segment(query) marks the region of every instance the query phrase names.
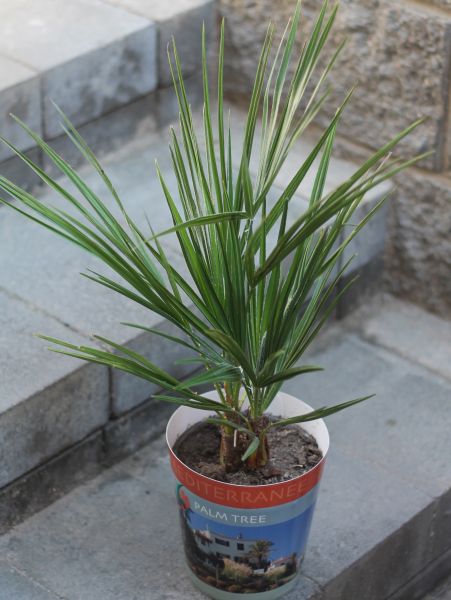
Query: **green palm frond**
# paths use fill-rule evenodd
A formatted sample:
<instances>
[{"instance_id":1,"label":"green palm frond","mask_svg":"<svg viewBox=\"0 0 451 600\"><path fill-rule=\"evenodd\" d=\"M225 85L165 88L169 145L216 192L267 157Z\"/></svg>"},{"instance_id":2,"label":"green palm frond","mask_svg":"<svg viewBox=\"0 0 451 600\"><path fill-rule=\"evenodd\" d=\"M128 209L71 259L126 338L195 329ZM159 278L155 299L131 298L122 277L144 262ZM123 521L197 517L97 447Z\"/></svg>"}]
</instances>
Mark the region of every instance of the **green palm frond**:
<instances>
[{"instance_id":1,"label":"green palm frond","mask_svg":"<svg viewBox=\"0 0 451 600\"><path fill-rule=\"evenodd\" d=\"M76 345L46 337L58 352L128 372L166 389L161 399L218 413L219 422L250 431L248 417L256 419L268 408L285 379L320 369L315 366L296 366L349 285L335 294L344 269L340 261L347 246L385 201L385 197L357 224L351 221L367 192L425 156L403 161L387 159L398 143L422 122L413 123L369 157L355 173L330 193L324 191L337 129L353 91L346 96L315 145L272 206L267 203L269 193L294 144L325 104L327 79L344 44L340 45L321 72L318 62L337 14L337 6L330 9L326 0L297 59L294 54L301 11L298 3L270 66L273 26L268 28L257 67L240 151L232 138L230 124L225 122L223 93L224 59L224 23L221 27L216 102L212 104L204 29L202 35L203 116L201 132L197 129L184 84L180 58L174 41L168 56L180 113L178 131L171 130L170 154L178 192L172 192L157 164L157 176L172 219L172 226L156 234L150 225L145 231L132 220L111 181L80 134L61 110L62 125L70 140L100 176L121 215L120 219L63 158L24 123L15 119L77 191L81 200L11 143L3 140L37 175L65 201L65 209L53 208L0 175L0 188L16 200L5 204L99 258L115 275L88 272L85 276L161 316L175 326L179 334L169 335L145 325L129 324L188 348L205 369L183 383L136 352L105 338L98 340L110 349ZM307 210L296 219L290 220L290 209L297 190L314 168L316 172ZM168 260L160 239L168 233L175 234L190 280ZM366 399L362 397L283 422L300 422L325 416ZM192 389L201 384L217 386L219 401L208 399ZM256 450L260 440L252 434L246 457ZM268 243L269 235L277 231L277 240L271 249ZM249 413L243 412L243 391L249 403ZM255 177L251 165L258 164Z\"/></svg>"}]
</instances>

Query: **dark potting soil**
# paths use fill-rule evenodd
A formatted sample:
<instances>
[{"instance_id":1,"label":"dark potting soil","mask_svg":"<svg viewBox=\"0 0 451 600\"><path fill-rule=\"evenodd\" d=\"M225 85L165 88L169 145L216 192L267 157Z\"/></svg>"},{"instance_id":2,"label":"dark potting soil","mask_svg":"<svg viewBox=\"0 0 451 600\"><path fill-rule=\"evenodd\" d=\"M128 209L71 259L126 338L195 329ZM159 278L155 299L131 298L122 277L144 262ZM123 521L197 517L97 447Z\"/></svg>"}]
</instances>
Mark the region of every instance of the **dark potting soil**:
<instances>
[{"instance_id":1,"label":"dark potting soil","mask_svg":"<svg viewBox=\"0 0 451 600\"><path fill-rule=\"evenodd\" d=\"M173 450L177 457L188 467L201 474L216 480L237 485L260 485L276 483L289 480L306 472L315 466L322 458L322 453L313 437L300 427L296 425L287 425L269 430L267 435L270 457L269 463L265 466L252 471L243 466L238 472L226 473L224 467L219 464L220 431L217 425L203 421L194 425L181 435L175 444Z\"/></svg>"}]
</instances>

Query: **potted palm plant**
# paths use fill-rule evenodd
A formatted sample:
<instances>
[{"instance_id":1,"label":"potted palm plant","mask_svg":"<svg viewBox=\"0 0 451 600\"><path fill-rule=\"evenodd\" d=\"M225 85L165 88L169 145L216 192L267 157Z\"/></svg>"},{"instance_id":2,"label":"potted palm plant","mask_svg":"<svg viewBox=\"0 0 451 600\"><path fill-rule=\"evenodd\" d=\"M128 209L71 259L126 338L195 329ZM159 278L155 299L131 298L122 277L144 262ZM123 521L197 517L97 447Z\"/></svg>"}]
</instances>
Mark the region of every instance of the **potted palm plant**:
<instances>
[{"instance_id":1,"label":"potted palm plant","mask_svg":"<svg viewBox=\"0 0 451 600\"><path fill-rule=\"evenodd\" d=\"M263 599L277 598L293 586L304 552L319 483L330 439L322 418L367 399L369 395L315 410L300 400L280 391L285 380L321 369L299 361L351 283L338 290L338 284L348 265L337 267L347 246L385 201L385 197L358 223L351 221L366 192L420 159L390 160L392 149L421 122L413 124L368 158L358 170L332 192L325 193L325 184L337 127L352 92L345 97L311 151L274 203L268 195L293 145L323 107L327 94L322 88L344 44L340 45L319 73L318 63L338 9L329 10L326 0L299 55L295 56L300 9L298 4L271 62L273 28L270 24L262 49L248 110L238 168L234 168L237 150L224 117L223 89L224 25L220 37L216 103L212 104L203 32L203 133L199 136L187 96L175 43L169 59L180 112L179 133L171 130L171 156L178 190L172 193L157 165L157 174L174 226L156 234L150 223L144 228L133 221L106 173L79 133L60 110L64 131L103 180L113 203L100 199L62 157L23 123L16 119L78 192L79 198L6 140L2 140L48 185L59 193L68 205L65 211L49 206L1 176L0 187L17 201L5 204L101 259L116 275L89 273L87 277L169 320L180 332L173 336L141 324L129 324L189 349L201 370L182 382L135 351L100 336L94 346L79 346L42 335L58 352L121 370L158 385L163 391L157 397L178 406L166 429L170 458L177 481L177 497L189 570L198 588L215 598L234 598L250 592ZM290 210L297 188L314 171L308 208L293 220ZM175 233L186 264L186 274L177 270L164 251L162 236ZM210 386L213 390L203 394L197 386Z\"/></svg>"}]
</instances>

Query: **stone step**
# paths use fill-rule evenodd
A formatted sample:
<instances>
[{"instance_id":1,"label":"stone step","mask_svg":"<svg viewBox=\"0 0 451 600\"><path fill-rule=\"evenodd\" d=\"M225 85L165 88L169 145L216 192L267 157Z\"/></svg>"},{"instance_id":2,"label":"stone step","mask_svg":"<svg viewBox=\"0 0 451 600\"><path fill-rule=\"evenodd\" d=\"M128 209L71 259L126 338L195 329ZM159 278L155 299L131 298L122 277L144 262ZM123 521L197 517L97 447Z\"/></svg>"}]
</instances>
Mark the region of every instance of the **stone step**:
<instances>
[{"instance_id":1,"label":"stone step","mask_svg":"<svg viewBox=\"0 0 451 600\"><path fill-rule=\"evenodd\" d=\"M451 600L451 576L445 580L441 582L434 590L425 596L423 600Z\"/></svg>"},{"instance_id":2,"label":"stone step","mask_svg":"<svg viewBox=\"0 0 451 600\"><path fill-rule=\"evenodd\" d=\"M120 144L137 130L152 129L164 119L173 118L175 105L167 100L167 90L171 83L167 59L167 47L172 34L176 35L182 57L183 69L188 81L199 72L201 61L200 29L205 21L208 39L216 39L216 0L175 0L171 2L138 0L72 0L68 3L57 0L4 0L0 7L0 133L48 167L45 161L28 136L8 115L14 113L47 140L53 140L59 149L67 147L52 101L56 103L82 131L88 130L88 136L98 152ZM0 147L0 167L2 172L15 177L22 185L33 186L38 182L5 145Z\"/></svg>"},{"instance_id":3,"label":"stone step","mask_svg":"<svg viewBox=\"0 0 451 600\"><path fill-rule=\"evenodd\" d=\"M448 365L440 374L422 360L433 349L435 336L450 332L450 323L430 321L430 315L385 296L376 300L371 310L335 324L318 339L308 359L327 368L325 373L298 377L287 384L285 389L317 407L375 391L377 398L329 418L331 445L302 573L297 588L287 596L287 600L420 600L451 568L451 481L449 463L451 448L451 348L445 348ZM191 585L184 566L172 479L162 436L138 452L72 492L0 537L1 600L57 600L125 599L144 597L149 600L202 600L202 596ZM413 326L431 332L420 348L407 356L405 351ZM387 326L386 313L398 318L396 340ZM431 595L427 600L448 598L442 595ZM371 331L379 332L376 340Z\"/></svg>"},{"instance_id":4,"label":"stone step","mask_svg":"<svg viewBox=\"0 0 451 600\"><path fill-rule=\"evenodd\" d=\"M120 325L121 321L137 322L174 331L166 322L79 275L88 268L106 272L93 258L5 207L0 212L0 294L2 327L0 336L4 350L0 356L0 445L2 452L0 467L0 511L3 515L0 531L6 529L19 515L31 512L65 491L88 447L98 463L134 449L154 435L168 409L147 401L156 387L130 376L48 353L43 342L31 336L40 333L85 344L94 333L128 344L179 377L187 374L189 366L174 365L174 361L184 357L183 353L162 340ZM132 217L142 224L147 213L155 230L160 231L172 225L155 173L153 161L156 156L170 188L176 189L167 149L167 134L157 131L143 136L105 157L103 163ZM381 260L385 233L385 214L382 210L354 244L359 270ZM329 185L335 185L356 168L350 163L334 159L331 164ZM175 236L163 237L169 259L188 278ZM80 171L90 187L104 199L107 193L97 175L84 166ZM306 208L309 188L304 186L292 201L291 220ZM387 188L382 186L367 197L360 210L360 216L370 209ZM238 147L243 117L241 110L231 106ZM311 147L311 141L307 139L295 145L295 152L299 160ZM64 202L53 192L44 192L42 199L58 207ZM270 197L277 198L284 180L278 180ZM294 160L287 168L286 176L297 165ZM39 485L43 480L53 482L50 486ZM339 312L347 312L344 303Z\"/></svg>"}]
</instances>

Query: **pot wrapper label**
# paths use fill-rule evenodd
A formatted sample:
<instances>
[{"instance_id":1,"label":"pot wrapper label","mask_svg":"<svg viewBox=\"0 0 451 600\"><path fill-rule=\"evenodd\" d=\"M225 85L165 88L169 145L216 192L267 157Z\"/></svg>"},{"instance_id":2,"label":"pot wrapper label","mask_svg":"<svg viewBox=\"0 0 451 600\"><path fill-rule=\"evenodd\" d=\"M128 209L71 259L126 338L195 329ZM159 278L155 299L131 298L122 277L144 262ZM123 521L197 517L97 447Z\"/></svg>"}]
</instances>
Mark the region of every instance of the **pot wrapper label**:
<instances>
[{"instance_id":1,"label":"pot wrapper label","mask_svg":"<svg viewBox=\"0 0 451 600\"><path fill-rule=\"evenodd\" d=\"M178 484L176 491L181 520L183 541L189 567L195 576L208 585L228 592L248 594L276 590L292 581L297 574L304 555L318 489L318 484L297 500L263 508L237 508L215 503L198 496L182 484Z\"/></svg>"}]
</instances>

